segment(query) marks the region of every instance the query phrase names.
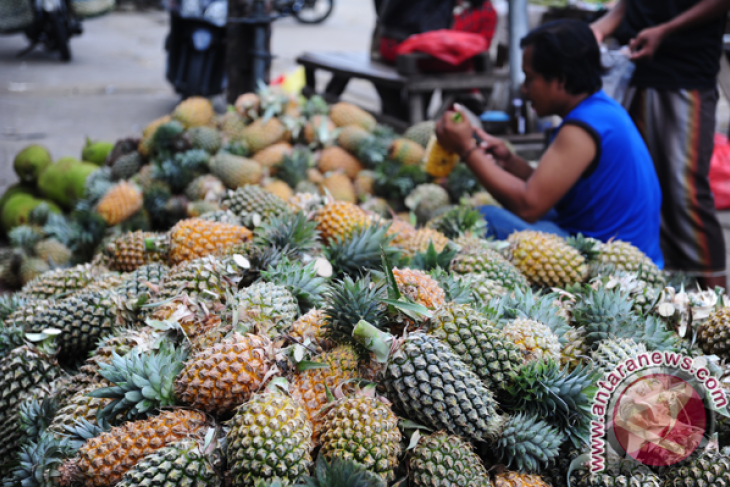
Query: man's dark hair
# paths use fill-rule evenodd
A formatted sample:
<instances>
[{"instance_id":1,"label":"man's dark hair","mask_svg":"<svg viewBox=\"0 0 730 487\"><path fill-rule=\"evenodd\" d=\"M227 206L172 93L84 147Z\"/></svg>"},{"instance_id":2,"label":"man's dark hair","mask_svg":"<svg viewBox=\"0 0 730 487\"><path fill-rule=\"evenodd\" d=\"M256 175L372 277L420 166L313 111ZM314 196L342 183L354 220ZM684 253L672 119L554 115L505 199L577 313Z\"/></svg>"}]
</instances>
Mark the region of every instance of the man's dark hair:
<instances>
[{"instance_id":1,"label":"man's dark hair","mask_svg":"<svg viewBox=\"0 0 730 487\"><path fill-rule=\"evenodd\" d=\"M601 76L604 71L601 63L599 46L593 33L588 24L581 21L570 19L563 19L546 23L536 28L521 40L520 47L533 46L532 57L532 69L548 80L558 79L565 82L565 90L569 93L575 95L585 93L592 94L602 88Z\"/></svg>"}]
</instances>

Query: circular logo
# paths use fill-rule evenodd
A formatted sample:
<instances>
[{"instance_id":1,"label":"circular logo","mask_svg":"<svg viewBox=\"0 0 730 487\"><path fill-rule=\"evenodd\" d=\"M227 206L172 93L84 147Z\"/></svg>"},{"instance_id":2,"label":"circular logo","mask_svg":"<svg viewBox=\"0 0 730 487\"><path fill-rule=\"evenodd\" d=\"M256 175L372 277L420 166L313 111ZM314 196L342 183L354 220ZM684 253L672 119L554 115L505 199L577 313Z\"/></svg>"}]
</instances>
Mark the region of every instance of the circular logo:
<instances>
[{"instance_id":1,"label":"circular logo","mask_svg":"<svg viewBox=\"0 0 730 487\"><path fill-rule=\"evenodd\" d=\"M708 418L702 396L691 383L674 374L660 373L653 373L637 378L621 389L617 389L617 398L614 404L612 419L613 433L618 443L627 456L645 465L654 466L667 466L675 464L685 459L703 443L708 424Z\"/></svg>"}]
</instances>

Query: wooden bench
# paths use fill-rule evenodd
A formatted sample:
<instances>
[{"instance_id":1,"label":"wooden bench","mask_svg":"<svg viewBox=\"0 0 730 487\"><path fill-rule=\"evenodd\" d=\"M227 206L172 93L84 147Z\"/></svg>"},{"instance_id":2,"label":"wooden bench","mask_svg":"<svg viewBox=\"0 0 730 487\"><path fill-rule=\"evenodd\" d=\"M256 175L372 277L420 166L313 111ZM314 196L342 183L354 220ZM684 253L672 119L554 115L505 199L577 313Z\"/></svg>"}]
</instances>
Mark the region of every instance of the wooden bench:
<instances>
[{"instance_id":1,"label":"wooden bench","mask_svg":"<svg viewBox=\"0 0 730 487\"><path fill-rule=\"evenodd\" d=\"M373 83L381 99L381 120L401 129L424 120L426 115L427 103L433 91L439 89L448 95L443 97L442 110L453 102L453 93L475 89L484 90L491 90L496 82L508 79L508 72L494 73L491 69L488 53L484 52L472 58L473 72L443 73L420 72L419 64L422 60L429 59L428 55L417 53L397 57L397 66L389 65L372 61L368 52L334 52L306 52L297 58L297 62L304 66L306 74L306 86L302 93L307 97L317 93L315 74L317 70L332 72L332 77L321 95L330 103L338 101L350 79L355 78L367 80Z\"/></svg>"}]
</instances>

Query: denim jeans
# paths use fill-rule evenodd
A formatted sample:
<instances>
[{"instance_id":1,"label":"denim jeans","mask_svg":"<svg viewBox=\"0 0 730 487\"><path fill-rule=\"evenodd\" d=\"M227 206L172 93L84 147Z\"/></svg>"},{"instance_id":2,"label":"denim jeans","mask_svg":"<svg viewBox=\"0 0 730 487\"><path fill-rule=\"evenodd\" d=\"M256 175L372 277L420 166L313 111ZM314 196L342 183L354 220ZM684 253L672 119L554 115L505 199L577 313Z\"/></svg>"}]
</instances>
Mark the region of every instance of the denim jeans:
<instances>
[{"instance_id":1,"label":"denim jeans","mask_svg":"<svg viewBox=\"0 0 730 487\"><path fill-rule=\"evenodd\" d=\"M554 222L558 214L553 210L549 212L539 221L531 224L523 220L504 208L488 205L479 208L480 212L484 217L488 225L486 235L487 238L492 237L497 240L504 240L513 232L525 230L534 230L558 235L562 237L570 236L569 232L562 229Z\"/></svg>"}]
</instances>

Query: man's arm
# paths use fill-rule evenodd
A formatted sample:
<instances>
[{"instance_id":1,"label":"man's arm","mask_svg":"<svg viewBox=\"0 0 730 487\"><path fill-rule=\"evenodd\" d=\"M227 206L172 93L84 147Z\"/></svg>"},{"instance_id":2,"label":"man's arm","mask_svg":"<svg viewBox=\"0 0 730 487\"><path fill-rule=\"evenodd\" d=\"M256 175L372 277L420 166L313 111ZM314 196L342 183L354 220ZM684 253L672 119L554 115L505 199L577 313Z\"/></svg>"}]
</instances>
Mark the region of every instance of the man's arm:
<instances>
[{"instance_id":1,"label":"man's arm","mask_svg":"<svg viewBox=\"0 0 730 487\"><path fill-rule=\"evenodd\" d=\"M604 39L612 34L617 29L621 22L625 13L626 7L626 0L620 0L609 12L596 21L591 24L591 27L599 44L603 42Z\"/></svg>"},{"instance_id":2,"label":"man's arm","mask_svg":"<svg viewBox=\"0 0 730 487\"><path fill-rule=\"evenodd\" d=\"M543 156L538 167L526 181L501 169L491 156L479 151L472 151L466 159L466 163L486 190L491 194L506 208L527 222L536 222L558 203L563 196L572 188L595 157L597 149L595 142L584 129L570 125L563 126L554 141Z\"/></svg>"},{"instance_id":3,"label":"man's arm","mask_svg":"<svg viewBox=\"0 0 730 487\"><path fill-rule=\"evenodd\" d=\"M676 17L665 23L642 30L629 44L633 52L631 59L635 60L652 57L664 39L669 35L714 20L723 15L730 9L730 0L703 0Z\"/></svg>"},{"instance_id":4,"label":"man's arm","mask_svg":"<svg viewBox=\"0 0 730 487\"><path fill-rule=\"evenodd\" d=\"M474 126L474 130L480 136L482 140L481 148L493 156L499 165L508 172L525 181L531 176L534 170L527 161L511 151L501 139L490 135L480 128Z\"/></svg>"}]
</instances>

